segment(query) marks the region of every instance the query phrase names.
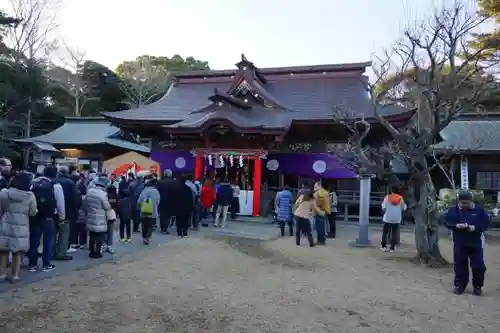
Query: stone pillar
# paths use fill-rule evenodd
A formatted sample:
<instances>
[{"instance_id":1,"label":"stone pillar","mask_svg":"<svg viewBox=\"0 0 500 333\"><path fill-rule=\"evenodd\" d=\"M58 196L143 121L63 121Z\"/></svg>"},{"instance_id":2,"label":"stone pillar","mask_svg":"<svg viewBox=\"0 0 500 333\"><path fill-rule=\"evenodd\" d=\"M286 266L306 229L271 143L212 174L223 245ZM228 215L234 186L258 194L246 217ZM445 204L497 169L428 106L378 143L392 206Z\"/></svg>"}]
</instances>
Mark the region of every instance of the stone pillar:
<instances>
[{"instance_id":1,"label":"stone pillar","mask_svg":"<svg viewBox=\"0 0 500 333\"><path fill-rule=\"evenodd\" d=\"M360 191L359 214L359 227L357 239L355 241L351 241L350 245L354 247L371 247L372 245L371 241L369 238L369 216L371 189L371 183L372 175L366 174L362 174L358 176L360 183Z\"/></svg>"}]
</instances>

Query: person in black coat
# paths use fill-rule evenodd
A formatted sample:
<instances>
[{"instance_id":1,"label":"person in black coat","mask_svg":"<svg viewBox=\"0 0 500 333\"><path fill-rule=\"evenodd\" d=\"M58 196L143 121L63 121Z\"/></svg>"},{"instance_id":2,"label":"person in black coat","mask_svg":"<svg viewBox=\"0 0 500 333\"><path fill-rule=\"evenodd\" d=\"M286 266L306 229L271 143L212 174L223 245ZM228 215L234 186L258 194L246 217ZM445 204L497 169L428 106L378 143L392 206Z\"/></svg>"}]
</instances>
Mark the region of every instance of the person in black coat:
<instances>
[{"instance_id":1,"label":"person in black coat","mask_svg":"<svg viewBox=\"0 0 500 333\"><path fill-rule=\"evenodd\" d=\"M168 234L168 229L171 223L172 217L175 216L174 211L175 207L175 203L174 199L177 194L176 194L175 190L176 186L176 182L172 178L172 172L168 169L164 171L163 178L158 183L158 190L160 194L160 203L159 207L160 221L160 225L161 233Z\"/></svg>"},{"instance_id":2,"label":"person in black coat","mask_svg":"<svg viewBox=\"0 0 500 333\"><path fill-rule=\"evenodd\" d=\"M132 201L130 188L127 183L122 186L123 179L121 183L120 181L118 196L118 209L117 211L120 222L119 228L120 232L120 242L125 243L131 242L131 230L132 206Z\"/></svg>"},{"instance_id":3,"label":"person in black coat","mask_svg":"<svg viewBox=\"0 0 500 333\"><path fill-rule=\"evenodd\" d=\"M195 209L195 204L193 194L191 188L185 184L185 180L183 177L179 177L179 179L175 180L173 185L175 195L171 197L171 201L173 205L173 209L172 211L176 221L177 233L178 237L186 237L188 232L190 219Z\"/></svg>"},{"instance_id":4,"label":"person in black coat","mask_svg":"<svg viewBox=\"0 0 500 333\"><path fill-rule=\"evenodd\" d=\"M144 188L143 178L135 178L133 174L128 177L132 176L129 184L131 199L131 215L133 222L133 232L138 234L141 221L140 217L140 213L137 207L137 202L141 192Z\"/></svg>"},{"instance_id":5,"label":"person in black coat","mask_svg":"<svg viewBox=\"0 0 500 333\"><path fill-rule=\"evenodd\" d=\"M78 212L82 203L81 196L74 181L70 178L69 169L65 166L61 166L58 171L58 175L57 180L63 189L66 215L66 221L64 221L58 225L56 246L56 250L54 254L54 260L70 260L71 257L67 255L68 249L73 248L70 252L74 252L79 246L77 236L77 228Z\"/></svg>"}]
</instances>

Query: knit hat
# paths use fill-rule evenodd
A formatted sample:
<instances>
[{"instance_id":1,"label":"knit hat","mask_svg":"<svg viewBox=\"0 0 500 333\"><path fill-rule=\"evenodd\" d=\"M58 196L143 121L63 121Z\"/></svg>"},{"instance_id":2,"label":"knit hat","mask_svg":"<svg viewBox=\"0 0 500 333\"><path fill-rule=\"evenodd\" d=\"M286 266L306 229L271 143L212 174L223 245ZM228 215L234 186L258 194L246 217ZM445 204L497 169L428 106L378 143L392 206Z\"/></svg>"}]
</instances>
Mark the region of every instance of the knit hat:
<instances>
[{"instance_id":1,"label":"knit hat","mask_svg":"<svg viewBox=\"0 0 500 333\"><path fill-rule=\"evenodd\" d=\"M461 201L471 201L473 200L473 196L471 192L466 190L463 190L459 192L458 196L458 200Z\"/></svg>"}]
</instances>

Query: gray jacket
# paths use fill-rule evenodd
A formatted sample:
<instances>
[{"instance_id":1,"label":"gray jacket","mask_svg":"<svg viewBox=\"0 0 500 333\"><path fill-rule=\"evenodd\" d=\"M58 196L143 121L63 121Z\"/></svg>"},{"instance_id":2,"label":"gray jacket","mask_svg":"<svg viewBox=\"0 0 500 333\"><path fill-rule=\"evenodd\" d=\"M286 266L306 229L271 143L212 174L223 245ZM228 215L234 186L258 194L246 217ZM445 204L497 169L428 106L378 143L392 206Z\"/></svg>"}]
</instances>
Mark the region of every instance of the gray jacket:
<instances>
[{"instance_id":1,"label":"gray jacket","mask_svg":"<svg viewBox=\"0 0 500 333\"><path fill-rule=\"evenodd\" d=\"M106 212L111 209L111 207L105 189L99 186L96 186L89 189L83 201L82 207L86 217L86 226L88 231L93 232L106 232L108 227Z\"/></svg>"},{"instance_id":2,"label":"gray jacket","mask_svg":"<svg viewBox=\"0 0 500 333\"><path fill-rule=\"evenodd\" d=\"M160 200L160 195L156 187L152 186L145 186L140 195L137 202L137 207L140 211L141 204L148 199L152 199L153 209L153 214L150 216L153 218L158 218L159 214L158 213L158 208Z\"/></svg>"},{"instance_id":3,"label":"gray jacket","mask_svg":"<svg viewBox=\"0 0 500 333\"><path fill-rule=\"evenodd\" d=\"M0 191L0 242L0 251L25 252L29 249L29 217L37 215L37 205L35 195L30 191L24 191L14 188L8 188Z\"/></svg>"}]
</instances>

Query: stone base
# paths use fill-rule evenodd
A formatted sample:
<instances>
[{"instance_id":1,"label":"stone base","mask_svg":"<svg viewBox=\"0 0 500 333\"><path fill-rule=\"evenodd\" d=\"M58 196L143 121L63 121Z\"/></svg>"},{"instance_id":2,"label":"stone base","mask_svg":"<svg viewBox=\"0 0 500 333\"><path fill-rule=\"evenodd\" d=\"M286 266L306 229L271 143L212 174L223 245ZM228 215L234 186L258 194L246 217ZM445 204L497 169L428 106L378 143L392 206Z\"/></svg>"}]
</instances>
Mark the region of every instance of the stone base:
<instances>
[{"instance_id":1,"label":"stone base","mask_svg":"<svg viewBox=\"0 0 500 333\"><path fill-rule=\"evenodd\" d=\"M369 239L367 240L360 241L357 239L354 241L349 241L349 246L358 248L362 248L375 247Z\"/></svg>"}]
</instances>

